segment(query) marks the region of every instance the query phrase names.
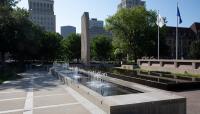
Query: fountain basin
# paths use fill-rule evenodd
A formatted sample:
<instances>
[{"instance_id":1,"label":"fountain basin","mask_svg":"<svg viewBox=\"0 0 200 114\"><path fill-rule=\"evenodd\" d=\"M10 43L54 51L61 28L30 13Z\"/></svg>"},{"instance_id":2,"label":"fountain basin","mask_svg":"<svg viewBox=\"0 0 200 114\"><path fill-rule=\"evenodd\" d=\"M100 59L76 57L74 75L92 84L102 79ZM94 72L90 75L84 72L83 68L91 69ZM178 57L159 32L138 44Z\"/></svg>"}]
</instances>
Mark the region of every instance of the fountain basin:
<instances>
[{"instance_id":1,"label":"fountain basin","mask_svg":"<svg viewBox=\"0 0 200 114\"><path fill-rule=\"evenodd\" d=\"M186 98L181 97L173 94L166 91L160 90L134 83L118 79L105 76L101 76L101 79L113 83L136 90L141 92L143 93L137 93L121 95L107 96L103 96L97 92L84 85L80 83L76 83L78 82L72 78L69 77L71 76L65 76L71 74L64 74L60 71L56 69L52 68L51 73L67 85L76 91L89 100L95 104L103 110L108 114L186 114Z\"/></svg>"}]
</instances>

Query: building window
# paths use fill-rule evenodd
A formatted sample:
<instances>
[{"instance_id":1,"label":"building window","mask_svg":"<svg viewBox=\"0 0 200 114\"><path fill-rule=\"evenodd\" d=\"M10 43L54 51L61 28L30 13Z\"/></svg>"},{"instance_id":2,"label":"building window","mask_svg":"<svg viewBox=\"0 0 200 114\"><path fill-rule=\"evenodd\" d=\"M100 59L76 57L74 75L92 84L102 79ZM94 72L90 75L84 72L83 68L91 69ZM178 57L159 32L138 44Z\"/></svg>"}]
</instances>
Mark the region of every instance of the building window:
<instances>
[{"instance_id":1,"label":"building window","mask_svg":"<svg viewBox=\"0 0 200 114\"><path fill-rule=\"evenodd\" d=\"M42 2L41 4L40 2L40 8L44 7L43 6Z\"/></svg>"},{"instance_id":2,"label":"building window","mask_svg":"<svg viewBox=\"0 0 200 114\"><path fill-rule=\"evenodd\" d=\"M51 3L50 8L52 11L53 9L53 5Z\"/></svg>"},{"instance_id":3,"label":"building window","mask_svg":"<svg viewBox=\"0 0 200 114\"><path fill-rule=\"evenodd\" d=\"M44 7L46 10L46 4L44 2Z\"/></svg>"},{"instance_id":4,"label":"building window","mask_svg":"<svg viewBox=\"0 0 200 114\"><path fill-rule=\"evenodd\" d=\"M32 5L33 5L31 1L30 3L30 9L32 9Z\"/></svg>"}]
</instances>

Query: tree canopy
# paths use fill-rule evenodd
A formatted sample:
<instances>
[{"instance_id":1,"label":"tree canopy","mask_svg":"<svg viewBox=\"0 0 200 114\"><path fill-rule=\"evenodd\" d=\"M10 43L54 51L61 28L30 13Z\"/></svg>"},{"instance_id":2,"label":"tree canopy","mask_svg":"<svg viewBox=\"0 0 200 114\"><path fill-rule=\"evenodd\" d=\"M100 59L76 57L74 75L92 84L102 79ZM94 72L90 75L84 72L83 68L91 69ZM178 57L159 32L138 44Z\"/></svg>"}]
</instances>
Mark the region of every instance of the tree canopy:
<instances>
[{"instance_id":1,"label":"tree canopy","mask_svg":"<svg viewBox=\"0 0 200 114\"><path fill-rule=\"evenodd\" d=\"M91 54L93 59L98 60L109 60L110 56L111 58L112 50L112 39L108 37L104 36L98 36L94 38L93 38L91 42Z\"/></svg>"},{"instance_id":2,"label":"tree canopy","mask_svg":"<svg viewBox=\"0 0 200 114\"><path fill-rule=\"evenodd\" d=\"M4 65L5 59L5 54L8 53L12 56L10 58L20 62L22 62L25 60L44 60L48 61L58 59L61 57L61 46L62 36L56 33L47 32L42 29L37 25L33 23L29 20L29 14L27 10L15 7L15 6L18 1L14 0L1 0L0 5L0 50L2 62Z\"/></svg>"},{"instance_id":3,"label":"tree canopy","mask_svg":"<svg viewBox=\"0 0 200 114\"><path fill-rule=\"evenodd\" d=\"M15 6L16 2L15 0L1 0L0 3L0 50L2 62L2 64L4 64L5 54L6 53L10 51L11 47L11 42L13 38L14 40L15 32L15 25L16 21L13 15L13 6Z\"/></svg>"},{"instance_id":4,"label":"tree canopy","mask_svg":"<svg viewBox=\"0 0 200 114\"><path fill-rule=\"evenodd\" d=\"M127 8L119 10L116 14L110 17L106 20L106 28L109 30L111 30L114 36L114 38L117 38L122 39L117 41L123 41L125 47L120 47L125 49L122 50L127 50L127 53L133 56L134 60L143 56L152 56L156 55L157 41L157 27L156 23L157 15L155 11L148 11L143 7L138 7L134 8L128 9ZM164 31L162 29L161 32L161 39L163 35L162 35ZM162 43L165 41L161 41Z\"/></svg>"},{"instance_id":5,"label":"tree canopy","mask_svg":"<svg viewBox=\"0 0 200 114\"><path fill-rule=\"evenodd\" d=\"M66 60L71 61L75 59L79 61L81 57L81 36L78 34L73 33L73 34L70 35L62 41L63 48L62 52L63 50L63 54L64 60Z\"/></svg>"},{"instance_id":6,"label":"tree canopy","mask_svg":"<svg viewBox=\"0 0 200 114\"><path fill-rule=\"evenodd\" d=\"M54 61L55 60L61 58L61 48L62 50L61 42L63 38L62 36L57 33L51 32L45 32L44 36L41 39L40 50L40 54L42 55L40 55L42 58L42 60L50 61Z\"/></svg>"}]
</instances>

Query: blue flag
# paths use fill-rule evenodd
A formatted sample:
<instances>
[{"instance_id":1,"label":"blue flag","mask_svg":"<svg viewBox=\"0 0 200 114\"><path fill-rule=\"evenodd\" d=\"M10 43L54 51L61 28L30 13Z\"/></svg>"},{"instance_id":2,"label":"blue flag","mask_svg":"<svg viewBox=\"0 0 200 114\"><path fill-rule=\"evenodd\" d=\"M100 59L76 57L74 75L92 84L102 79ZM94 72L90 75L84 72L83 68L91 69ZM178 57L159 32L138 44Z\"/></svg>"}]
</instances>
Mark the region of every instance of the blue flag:
<instances>
[{"instance_id":1,"label":"blue flag","mask_svg":"<svg viewBox=\"0 0 200 114\"><path fill-rule=\"evenodd\" d=\"M182 19L180 13L178 5L177 8L177 15L179 18L179 24L181 24L182 23Z\"/></svg>"}]
</instances>

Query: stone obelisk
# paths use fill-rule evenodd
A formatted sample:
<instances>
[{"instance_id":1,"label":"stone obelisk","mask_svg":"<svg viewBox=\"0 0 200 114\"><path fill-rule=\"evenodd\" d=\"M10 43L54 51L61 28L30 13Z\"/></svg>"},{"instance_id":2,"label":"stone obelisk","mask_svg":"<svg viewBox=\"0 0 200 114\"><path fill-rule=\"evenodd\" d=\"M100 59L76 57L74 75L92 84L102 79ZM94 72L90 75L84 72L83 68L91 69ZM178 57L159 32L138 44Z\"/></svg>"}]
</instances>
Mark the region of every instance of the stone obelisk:
<instances>
[{"instance_id":1,"label":"stone obelisk","mask_svg":"<svg viewBox=\"0 0 200 114\"><path fill-rule=\"evenodd\" d=\"M89 14L88 12L84 12L84 13L81 19L81 60L83 64L88 65L90 64L90 46L89 31Z\"/></svg>"}]
</instances>

